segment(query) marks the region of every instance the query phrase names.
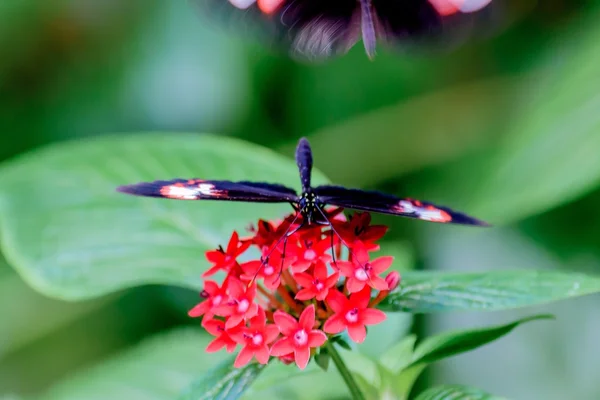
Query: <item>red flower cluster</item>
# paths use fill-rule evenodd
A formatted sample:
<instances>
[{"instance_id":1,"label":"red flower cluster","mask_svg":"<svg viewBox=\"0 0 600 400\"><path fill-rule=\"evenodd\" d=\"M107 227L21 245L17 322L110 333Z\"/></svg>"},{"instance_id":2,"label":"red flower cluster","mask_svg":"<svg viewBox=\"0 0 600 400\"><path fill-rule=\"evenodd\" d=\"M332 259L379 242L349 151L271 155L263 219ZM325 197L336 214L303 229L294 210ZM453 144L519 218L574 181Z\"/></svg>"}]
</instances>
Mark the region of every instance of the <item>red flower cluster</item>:
<instances>
[{"instance_id":1,"label":"red flower cluster","mask_svg":"<svg viewBox=\"0 0 600 400\"><path fill-rule=\"evenodd\" d=\"M207 279L201 296L205 299L188 312L191 317L204 316L202 326L216 338L205 349L211 353L223 348L232 353L239 343L242 347L234 363L234 367L241 367L255 357L259 363L266 364L272 355L287 363L296 362L299 368L304 369L315 349L323 345L329 337L347 330L352 340L360 344L366 337L366 325L374 325L386 319L385 313L373 307L400 283L400 275L395 271L388 274L385 279L380 276L392 263L393 257L371 258L369 253L380 249L376 242L388 231L386 226L369 225L371 220L369 213L357 213L347 222L340 209L327 212L333 227L313 224L298 228L301 223L290 216L279 222L259 221L257 229L252 229L252 237L242 239L234 232L226 249L221 248L206 253L206 258L213 266L202 275L207 278L222 270L226 275L221 284ZM252 247L258 248L262 259L239 263L237 258ZM344 244L348 249L346 260L339 260L343 249ZM292 232L296 232L285 240L280 240L288 230Z\"/></svg>"}]
</instances>

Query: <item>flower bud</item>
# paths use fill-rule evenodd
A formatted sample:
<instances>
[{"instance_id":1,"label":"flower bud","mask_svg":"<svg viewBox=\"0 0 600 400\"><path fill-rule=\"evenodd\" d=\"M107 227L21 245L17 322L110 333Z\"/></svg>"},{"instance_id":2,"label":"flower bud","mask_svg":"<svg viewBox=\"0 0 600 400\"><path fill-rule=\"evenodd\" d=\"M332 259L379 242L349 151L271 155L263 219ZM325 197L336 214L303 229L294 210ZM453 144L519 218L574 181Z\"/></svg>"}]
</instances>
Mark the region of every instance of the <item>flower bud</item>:
<instances>
[{"instance_id":1,"label":"flower bud","mask_svg":"<svg viewBox=\"0 0 600 400\"><path fill-rule=\"evenodd\" d=\"M388 285L388 290L393 290L398 287L401 281L401 277L399 272L395 271L391 271L385 278L385 280Z\"/></svg>"}]
</instances>

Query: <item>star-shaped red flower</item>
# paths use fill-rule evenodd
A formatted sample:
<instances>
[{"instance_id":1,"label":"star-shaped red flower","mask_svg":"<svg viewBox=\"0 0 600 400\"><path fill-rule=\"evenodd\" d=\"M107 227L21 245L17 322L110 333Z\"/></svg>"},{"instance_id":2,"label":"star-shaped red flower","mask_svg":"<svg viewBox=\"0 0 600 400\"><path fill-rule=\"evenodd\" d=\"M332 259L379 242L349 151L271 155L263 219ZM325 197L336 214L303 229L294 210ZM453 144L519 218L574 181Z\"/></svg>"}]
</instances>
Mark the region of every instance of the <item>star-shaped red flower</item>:
<instances>
[{"instance_id":1,"label":"star-shaped red flower","mask_svg":"<svg viewBox=\"0 0 600 400\"><path fill-rule=\"evenodd\" d=\"M213 266L202 274L203 277L207 277L212 275L221 270L228 272L232 270L237 264L236 260L239 255L246 251L251 244L251 241L240 241L237 232L234 231L225 252L220 247L218 250L208 251L205 255L207 259Z\"/></svg>"},{"instance_id":2,"label":"star-shaped red flower","mask_svg":"<svg viewBox=\"0 0 600 400\"><path fill-rule=\"evenodd\" d=\"M319 347L323 345L327 339L326 335L320 330L314 329L315 321L315 308L312 304L302 312L298 321L290 315L280 310L276 311L273 315L274 320L279 330L284 336L273 345L271 349L271 355L276 356L284 356L293 353L295 361L300 369L304 369L308 364L310 357L310 349Z\"/></svg>"},{"instance_id":3,"label":"star-shaped red flower","mask_svg":"<svg viewBox=\"0 0 600 400\"><path fill-rule=\"evenodd\" d=\"M323 301L326 297L329 291L337 282L339 277L339 273L335 272L330 276L328 276L327 267L323 261L319 261L314 266L312 273L312 275L307 273L299 273L294 275L294 280L303 288L297 292L295 298L296 300L305 301L315 298L319 301Z\"/></svg>"},{"instance_id":4,"label":"star-shaped red flower","mask_svg":"<svg viewBox=\"0 0 600 400\"><path fill-rule=\"evenodd\" d=\"M361 290L367 285L379 291L388 290L388 283L379 275L390 267L393 261L393 257L389 256L380 257L371 261L365 245L360 242L355 242L353 249L354 258L352 262L348 261L338 261L337 265L343 275L347 277L346 287L350 293L357 292Z\"/></svg>"},{"instance_id":5,"label":"star-shaped red flower","mask_svg":"<svg viewBox=\"0 0 600 400\"><path fill-rule=\"evenodd\" d=\"M256 316L250 319L249 326L231 334L232 339L243 347L237 356L234 363L234 367L239 368L247 364L254 356L260 364L267 364L270 356L268 345L274 341L279 334L279 330L276 325L270 324L266 324L266 316L263 309L259 308Z\"/></svg>"},{"instance_id":6,"label":"star-shaped red flower","mask_svg":"<svg viewBox=\"0 0 600 400\"><path fill-rule=\"evenodd\" d=\"M368 286L364 286L362 290L352 294L347 298L341 293L335 289L330 290L326 300L327 303L334 313L324 324L323 329L326 333L335 334L342 332L347 328L350 338L357 343L362 343L366 336L366 330L365 325L373 325L382 322L387 318L383 311L372 308L368 308L371 290Z\"/></svg>"},{"instance_id":7,"label":"star-shaped red flower","mask_svg":"<svg viewBox=\"0 0 600 400\"><path fill-rule=\"evenodd\" d=\"M227 303L213 308L212 311L215 314L226 318L226 328L229 329L237 325L245 319L251 318L255 316L259 307L254 301L256 294L256 285L246 286L238 279L234 277L230 277L228 280L228 290L230 299Z\"/></svg>"},{"instance_id":8,"label":"star-shaped red flower","mask_svg":"<svg viewBox=\"0 0 600 400\"><path fill-rule=\"evenodd\" d=\"M205 320L211 318L213 314L212 309L222 304L227 302L229 296L227 294L227 279L220 288L216 282L209 280L205 280L204 289L201 294L206 300L201 302L191 309L187 314L191 317L199 317L206 314Z\"/></svg>"},{"instance_id":9,"label":"star-shaped red flower","mask_svg":"<svg viewBox=\"0 0 600 400\"><path fill-rule=\"evenodd\" d=\"M230 353L234 351L237 344L231 337L231 335L240 331L243 327L241 323L233 328L227 329L225 326L225 322L217 319L210 319L212 320L204 321L202 325L211 335L216 336L206 347L206 352L215 352L225 347L226 351Z\"/></svg>"},{"instance_id":10,"label":"star-shaped red flower","mask_svg":"<svg viewBox=\"0 0 600 400\"><path fill-rule=\"evenodd\" d=\"M356 242L362 242L368 251L378 250L379 246L375 242L383 237L389 228L383 225L370 225L371 217L369 213L364 212L353 214L349 222L342 222L334 221L333 223L334 227L343 240L346 245L351 246Z\"/></svg>"}]
</instances>

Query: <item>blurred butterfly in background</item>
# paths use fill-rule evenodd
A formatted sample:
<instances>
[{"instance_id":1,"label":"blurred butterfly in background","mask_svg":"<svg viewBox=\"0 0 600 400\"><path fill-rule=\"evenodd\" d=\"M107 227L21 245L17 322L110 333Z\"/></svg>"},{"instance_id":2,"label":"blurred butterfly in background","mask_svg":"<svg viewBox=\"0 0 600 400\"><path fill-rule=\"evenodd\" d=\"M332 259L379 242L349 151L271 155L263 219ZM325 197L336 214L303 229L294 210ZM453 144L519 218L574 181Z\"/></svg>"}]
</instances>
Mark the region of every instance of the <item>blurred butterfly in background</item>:
<instances>
[{"instance_id":1,"label":"blurred butterfly in background","mask_svg":"<svg viewBox=\"0 0 600 400\"><path fill-rule=\"evenodd\" d=\"M457 32L464 31L473 23L472 14L485 14L491 7L491 0L189 0L206 16L220 15L226 16L235 28L258 35L275 44L289 48L293 57L312 61L344 54L362 38L367 56L372 59L375 55L377 42L381 41L396 46L405 47L410 43L420 42L423 38L429 42L441 39L443 43L451 40L446 31L451 30L454 39Z\"/></svg>"}]
</instances>

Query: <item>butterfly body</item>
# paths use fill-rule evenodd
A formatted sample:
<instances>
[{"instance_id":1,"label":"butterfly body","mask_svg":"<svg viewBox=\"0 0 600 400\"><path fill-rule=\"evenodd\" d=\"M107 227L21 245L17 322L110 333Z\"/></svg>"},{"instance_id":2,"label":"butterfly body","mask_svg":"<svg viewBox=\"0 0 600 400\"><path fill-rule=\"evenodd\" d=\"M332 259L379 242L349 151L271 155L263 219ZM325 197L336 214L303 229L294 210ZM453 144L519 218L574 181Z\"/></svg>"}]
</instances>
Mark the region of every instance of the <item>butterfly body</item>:
<instances>
[{"instance_id":1,"label":"butterfly body","mask_svg":"<svg viewBox=\"0 0 600 400\"><path fill-rule=\"evenodd\" d=\"M419 219L432 222L486 226L485 222L445 207L408 198L401 198L388 194L330 185L322 185L314 187L311 184L311 174L313 161L312 153L308 140L301 138L296 150L296 160L299 172L302 190L299 196L294 189L278 184L244 181L236 182L221 180L187 179L161 180L122 186L116 190L125 193L141 196L185 200L208 200L276 203L290 203L302 219L302 224L329 224L325 207L329 205L339 207Z\"/></svg>"}]
</instances>

